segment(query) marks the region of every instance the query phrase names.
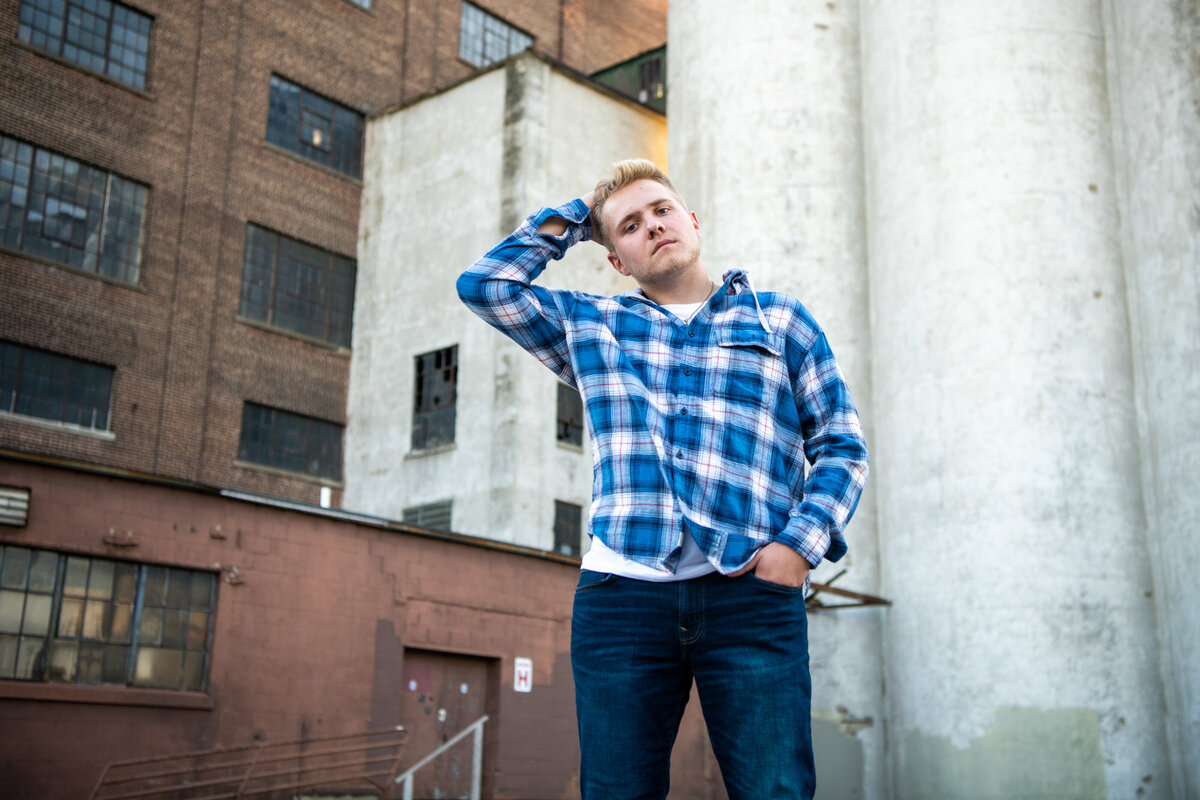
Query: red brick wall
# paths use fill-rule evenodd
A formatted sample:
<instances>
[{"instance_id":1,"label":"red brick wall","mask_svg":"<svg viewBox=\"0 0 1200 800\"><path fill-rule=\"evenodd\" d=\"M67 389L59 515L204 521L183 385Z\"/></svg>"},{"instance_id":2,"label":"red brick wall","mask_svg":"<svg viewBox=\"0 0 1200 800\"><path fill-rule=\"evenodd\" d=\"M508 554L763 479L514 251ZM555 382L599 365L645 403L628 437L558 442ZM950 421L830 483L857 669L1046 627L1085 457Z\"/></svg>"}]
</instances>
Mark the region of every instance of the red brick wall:
<instances>
[{"instance_id":1,"label":"red brick wall","mask_svg":"<svg viewBox=\"0 0 1200 800\"><path fill-rule=\"evenodd\" d=\"M0 252L0 337L116 367L112 415L113 440L0 418L0 446L316 503L318 482L235 464L244 400L344 424L349 353L237 321L245 232L248 220L347 256L356 251L360 185L265 144L269 77L274 72L352 108L373 111L469 76L471 67L458 59L459 3L442 0L378 0L370 13L345 0L201 0L128 0L133 7L154 16L148 88L136 93L17 43L19 0L0 0L0 131L150 185L141 276L136 288L115 284L12 253ZM535 47L585 72L631 56L665 40L665 0L483 0L478 4L536 36Z\"/></svg>"},{"instance_id":2,"label":"red brick wall","mask_svg":"<svg viewBox=\"0 0 1200 800\"><path fill-rule=\"evenodd\" d=\"M251 744L256 735L268 743L404 724L411 729L428 721L400 717L404 650L411 648L496 658L498 679L491 688L494 712L487 743L494 796L527 800L576 796L577 746L569 656L570 608L577 565L243 502L207 493L0 459L0 483L33 489L28 527L0 529L0 544L29 546L205 570L236 570L241 583L218 582L209 688L212 708L186 709L119 703L126 690L0 680L0 784L6 797L84 798L108 761ZM673 784L688 798L719 797L719 778L693 701L676 749ZM513 658L533 659L533 692L513 692ZM137 546L117 548L102 541L108 530L132 531ZM74 700L22 699L32 691L74 690ZM88 695L110 697L111 703L92 702ZM406 763L425 755L411 752Z\"/></svg>"}]
</instances>

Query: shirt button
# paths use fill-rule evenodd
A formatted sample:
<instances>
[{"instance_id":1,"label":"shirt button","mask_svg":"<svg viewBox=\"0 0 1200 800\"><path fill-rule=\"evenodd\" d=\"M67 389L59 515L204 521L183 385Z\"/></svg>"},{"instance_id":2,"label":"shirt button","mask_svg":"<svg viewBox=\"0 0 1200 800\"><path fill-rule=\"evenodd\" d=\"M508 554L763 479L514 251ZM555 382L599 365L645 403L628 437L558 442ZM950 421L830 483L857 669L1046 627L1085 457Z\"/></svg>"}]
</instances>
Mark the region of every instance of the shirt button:
<instances>
[{"instance_id":1,"label":"shirt button","mask_svg":"<svg viewBox=\"0 0 1200 800\"><path fill-rule=\"evenodd\" d=\"M682 415L687 415L688 411L687 407L682 407L680 413Z\"/></svg>"},{"instance_id":2,"label":"shirt button","mask_svg":"<svg viewBox=\"0 0 1200 800\"><path fill-rule=\"evenodd\" d=\"M688 336L690 337L694 337L695 333L694 329L689 329L688 332Z\"/></svg>"},{"instance_id":3,"label":"shirt button","mask_svg":"<svg viewBox=\"0 0 1200 800\"><path fill-rule=\"evenodd\" d=\"M683 455L683 454L682 450L677 450L675 453L675 458L678 459L682 459Z\"/></svg>"},{"instance_id":4,"label":"shirt button","mask_svg":"<svg viewBox=\"0 0 1200 800\"><path fill-rule=\"evenodd\" d=\"M684 367L683 371L686 377L691 375L691 371L689 367Z\"/></svg>"}]
</instances>

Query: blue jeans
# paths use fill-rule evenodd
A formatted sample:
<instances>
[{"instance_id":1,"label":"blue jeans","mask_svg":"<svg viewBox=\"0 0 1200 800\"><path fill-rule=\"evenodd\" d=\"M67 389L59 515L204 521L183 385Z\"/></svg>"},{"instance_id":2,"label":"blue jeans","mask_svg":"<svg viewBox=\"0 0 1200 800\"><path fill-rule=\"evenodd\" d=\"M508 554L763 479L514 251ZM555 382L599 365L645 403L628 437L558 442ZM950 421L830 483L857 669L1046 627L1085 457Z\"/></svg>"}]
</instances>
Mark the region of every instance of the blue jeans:
<instances>
[{"instance_id":1,"label":"blue jeans","mask_svg":"<svg viewBox=\"0 0 1200 800\"><path fill-rule=\"evenodd\" d=\"M811 697L805 609L801 590L770 583L751 574L732 579L716 574L681 582L653 583L584 570L579 580L574 603L571 646L581 750L581 789L583 800L662 800L668 794L670 755L694 677L712 746L731 800L811 799L815 786L810 713Z\"/></svg>"}]
</instances>

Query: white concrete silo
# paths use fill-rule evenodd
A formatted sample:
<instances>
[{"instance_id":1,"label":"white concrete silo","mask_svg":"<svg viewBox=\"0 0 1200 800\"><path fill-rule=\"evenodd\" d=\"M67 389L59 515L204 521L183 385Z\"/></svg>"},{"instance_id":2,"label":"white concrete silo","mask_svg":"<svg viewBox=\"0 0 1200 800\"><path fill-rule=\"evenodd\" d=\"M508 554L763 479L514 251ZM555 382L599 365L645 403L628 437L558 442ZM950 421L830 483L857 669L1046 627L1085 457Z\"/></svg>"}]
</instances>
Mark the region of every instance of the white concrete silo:
<instances>
[{"instance_id":1,"label":"white concrete silo","mask_svg":"<svg viewBox=\"0 0 1200 800\"><path fill-rule=\"evenodd\" d=\"M1200 565L1200 401L1200 205L1200 2L1180 3L1157 0L1135 3L1110 0L1104 3L1124 253L1129 290L1142 453L1142 471L1152 556L1175 791L1179 797L1200 797L1200 618L1193 590Z\"/></svg>"},{"instance_id":2,"label":"white concrete silo","mask_svg":"<svg viewBox=\"0 0 1200 800\"><path fill-rule=\"evenodd\" d=\"M1170 796L1134 405L1133 367L1122 262L1101 4L1074 0L994 2L978 0L864 0L861 6L875 421L875 482L879 507L883 591L896 602L887 614L885 651L892 764L899 797L994 797Z\"/></svg>"},{"instance_id":3,"label":"white concrete silo","mask_svg":"<svg viewBox=\"0 0 1200 800\"><path fill-rule=\"evenodd\" d=\"M827 333L871 437L870 349L867 298L859 80L859 36L857 4L780 0L734 3L711 0L673 0L668 9L668 143L672 179L700 220L704 260L714 278L733 266L748 269L757 289L793 293L810 309ZM816 613L809 618L814 691L814 736L822 796L887 798L884 744L879 608ZM819 582L847 568L837 585L870 593L878 592L877 537L871 481L848 532L849 553L840 563L823 565L815 574Z\"/></svg>"}]
</instances>

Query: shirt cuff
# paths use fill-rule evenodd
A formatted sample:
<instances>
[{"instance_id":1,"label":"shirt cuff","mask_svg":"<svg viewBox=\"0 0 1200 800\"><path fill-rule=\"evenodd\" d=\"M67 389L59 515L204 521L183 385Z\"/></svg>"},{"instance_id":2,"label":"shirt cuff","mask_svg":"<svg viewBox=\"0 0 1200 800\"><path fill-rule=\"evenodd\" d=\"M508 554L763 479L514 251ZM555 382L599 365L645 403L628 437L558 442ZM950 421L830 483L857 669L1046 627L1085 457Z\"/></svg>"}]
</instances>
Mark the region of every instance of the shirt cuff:
<instances>
[{"instance_id":1,"label":"shirt cuff","mask_svg":"<svg viewBox=\"0 0 1200 800\"><path fill-rule=\"evenodd\" d=\"M579 242L592 240L592 227L590 217L590 210L580 197L556 208L543 207L528 218L525 223L532 231L536 231L541 224L552 217L562 218L569 223L566 230L562 236L552 236L548 234L538 234L563 245L564 249Z\"/></svg>"},{"instance_id":2,"label":"shirt cuff","mask_svg":"<svg viewBox=\"0 0 1200 800\"><path fill-rule=\"evenodd\" d=\"M831 537L824 524L805 516L793 516L786 527L778 536L776 540L796 550L814 568L819 565L824 558L831 545Z\"/></svg>"}]
</instances>

